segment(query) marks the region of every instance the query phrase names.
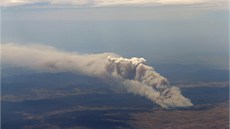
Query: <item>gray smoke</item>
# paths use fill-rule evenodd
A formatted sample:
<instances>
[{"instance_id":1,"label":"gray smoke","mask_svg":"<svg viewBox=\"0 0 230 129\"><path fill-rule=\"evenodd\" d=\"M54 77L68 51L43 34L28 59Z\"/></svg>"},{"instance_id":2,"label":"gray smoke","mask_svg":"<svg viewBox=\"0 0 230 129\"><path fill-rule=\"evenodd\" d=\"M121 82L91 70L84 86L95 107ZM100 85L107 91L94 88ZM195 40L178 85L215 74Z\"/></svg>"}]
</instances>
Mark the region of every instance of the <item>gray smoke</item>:
<instances>
[{"instance_id":1,"label":"gray smoke","mask_svg":"<svg viewBox=\"0 0 230 129\"><path fill-rule=\"evenodd\" d=\"M148 66L144 64L146 60L142 58L138 58L134 57L130 59L127 59L122 57L116 58L108 57L109 62L106 66L107 72L111 75L116 78L119 78L127 90L129 92L143 96L158 104L162 107L164 108L177 107L184 107L191 106L193 105L190 100L182 96L180 89L176 87L172 86L169 85L169 83L166 78L165 78L155 71L153 67Z\"/></svg>"},{"instance_id":2,"label":"gray smoke","mask_svg":"<svg viewBox=\"0 0 230 129\"><path fill-rule=\"evenodd\" d=\"M32 45L26 46L9 43L1 45L2 61L3 64L8 64L18 66L26 67L30 69L38 71L51 72L63 72L68 71L81 73L90 76L94 76L100 78L109 78L115 81L120 85L122 85L126 88L128 92L143 96L149 99L164 108L179 107L185 107L193 105L190 100L184 97L181 93L180 89L176 87L170 85L166 78L165 78L155 71L153 67L145 65L146 60L144 58L140 58L134 57L130 59L124 58L118 55L113 53L91 54L82 54L66 52L63 52L51 47L38 45Z\"/></svg>"}]
</instances>

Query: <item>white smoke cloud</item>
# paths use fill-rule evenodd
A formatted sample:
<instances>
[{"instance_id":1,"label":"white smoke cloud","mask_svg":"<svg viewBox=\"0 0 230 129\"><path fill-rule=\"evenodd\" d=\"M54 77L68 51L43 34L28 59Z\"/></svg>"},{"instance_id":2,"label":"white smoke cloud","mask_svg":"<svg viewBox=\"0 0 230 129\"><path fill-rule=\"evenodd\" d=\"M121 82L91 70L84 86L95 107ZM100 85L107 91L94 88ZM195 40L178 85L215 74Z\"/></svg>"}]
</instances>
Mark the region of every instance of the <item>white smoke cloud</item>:
<instances>
[{"instance_id":1,"label":"white smoke cloud","mask_svg":"<svg viewBox=\"0 0 230 129\"><path fill-rule=\"evenodd\" d=\"M2 63L7 64L25 67L35 70L39 71L50 72L61 72L68 71L81 73L86 75L93 76L104 79L105 78L109 78L126 88L128 92L143 96L149 99L164 108L177 107L185 107L193 105L190 100L184 97L181 93L180 89L174 86L170 86L168 81L151 67L144 64L147 61L143 58L138 58L134 57L130 59L124 58L118 55L113 53L91 54L87 54L81 55L77 53L63 52L59 51L54 48L46 46L34 45L26 46L14 44L1 44L2 58Z\"/></svg>"},{"instance_id":2,"label":"white smoke cloud","mask_svg":"<svg viewBox=\"0 0 230 129\"><path fill-rule=\"evenodd\" d=\"M158 104L162 107L164 108L175 107L181 107L192 106L192 105L191 101L183 96L182 96L181 92L179 88L170 86L169 83L166 78L165 78L155 71L154 68L146 65L144 63L146 60L142 58L138 58L134 57L130 59L122 58L123 57L115 58L108 57L109 62L110 62L106 67L108 73L114 77L119 78L120 78L120 80L127 90L129 92L143 96Z\"/></svg>"},{"instance_id":3,"label":"white smoke cloud","mask_svg":"<svg viewBox=\"0 0 230 129\"><path fill-rule=\"evenodd\" d=\"M105 68L104 70L103 66L107 61L107 57L110 55L116 56L118 55L112 53L92 54L86 54L82 55L75 53L65 52L61 52L54 48L49 46L36 45L32 45L26 46L15 44L10 43L8 44L3 44L1 45L2 51L2 62L4 63L11 64L24 67L27 67L31 69L39 71L58 72L67 71L80 72L89 75L96 76L100 74L105 73Z\"/></svg>"}]
</instances>

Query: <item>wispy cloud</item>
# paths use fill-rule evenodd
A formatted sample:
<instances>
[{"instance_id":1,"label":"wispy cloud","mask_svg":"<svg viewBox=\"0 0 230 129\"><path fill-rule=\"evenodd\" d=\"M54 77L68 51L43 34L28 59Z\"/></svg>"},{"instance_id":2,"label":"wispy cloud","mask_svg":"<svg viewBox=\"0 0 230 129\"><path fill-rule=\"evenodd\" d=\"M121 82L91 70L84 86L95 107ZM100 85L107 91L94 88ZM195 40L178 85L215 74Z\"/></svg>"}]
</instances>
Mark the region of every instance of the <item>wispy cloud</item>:
<instances>
[{"instance_id":1,"label":"wispy cloud","mask_svg":"<svg viewBox=\"0 0 230 129\"><path fill-rule=\"evenodd\" d=\"M118 5L141 5L156 4L191 4L204 2L204 0L95 0L96 4L96 5L103 6Z\"/></svg>"},{"instance_id":2,"label":"wispy cloud","mask_svg":"<svg viewBox=\"0 0 230 129\"><path fill-rule=\"evenodd\" d=\"M170 5L187 4L204 4L204 5L212 3L212 4L217 2L220 3L226 3L229 1L225 0L218 0L220 1L215 0L211 1L207 0L3 0L0 5L3 6L14 6L25 5L41 3L46 3L52 5L68 5L79 6L86 5L90 7L110 6L127 5Z\"/></svg>"},{"instance_id":3,"label":"wispy cloud","mask_svg":"<svg viewBox=\"0 0 230 129\"><path fill-rule=\"evenodd\" d=\"M1 2L1 6L11 6L26 5L32 4L43 3L47 3L53 5L57 5L61 4L66 5L64 4L73 5L81 5L91 3L87 0L4 0L2 1Z\"/></svg>"}]
</instances>

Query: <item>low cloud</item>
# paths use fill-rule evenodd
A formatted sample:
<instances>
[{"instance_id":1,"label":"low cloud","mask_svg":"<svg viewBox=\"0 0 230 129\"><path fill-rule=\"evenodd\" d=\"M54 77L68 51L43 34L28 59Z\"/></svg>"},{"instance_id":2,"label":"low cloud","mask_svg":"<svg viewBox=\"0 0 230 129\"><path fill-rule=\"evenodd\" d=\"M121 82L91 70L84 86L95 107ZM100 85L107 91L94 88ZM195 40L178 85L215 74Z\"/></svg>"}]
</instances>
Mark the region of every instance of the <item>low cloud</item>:
<instances>
[{"instance_id":1,"label":"low cloud","mask_svg":"<svg viewBox=\"0 0 230 129\"><path fill-rule=\"evenodd\" d=\"M222 0L218 1L198 0L5 0L1 1L1 6L13 6L26 5L40 3L47 3L51 5L70 5L79 6L86 5L90 7L107 6L127 5L165 5L169 5L188 4L202 4L219 3L225 3L228 1Z\"/></svg>"}]
</instances>

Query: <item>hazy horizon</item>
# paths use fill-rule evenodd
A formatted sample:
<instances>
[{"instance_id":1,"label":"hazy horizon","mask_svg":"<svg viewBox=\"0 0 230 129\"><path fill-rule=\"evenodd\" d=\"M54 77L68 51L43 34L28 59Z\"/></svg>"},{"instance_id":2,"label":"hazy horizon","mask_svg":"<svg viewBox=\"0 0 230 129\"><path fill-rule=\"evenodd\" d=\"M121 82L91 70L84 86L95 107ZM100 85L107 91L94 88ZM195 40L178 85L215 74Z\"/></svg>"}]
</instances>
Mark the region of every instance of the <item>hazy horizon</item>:
<instances>
[{"instance_id":1,"label":"hazy horizon","mask_svg":"<svg viewBox=\"0 0 230 129\"><path fill-rule=\"evenodd\" d=\"M4 1L2 4L2 43L33 44L41 44L55 47L62 50L83 53L96 53L111 52L116 53L125 57L144 57L152 64L199 64L220 69L229 69L229 63L228 50L229 52L228 12L227 1L207 1L203 0L191 1L163 1L155 2L146 0L141 2L137 0L132 2L118 1L114 3L114 1L95 1L92 3L88 1L81 1L84 3L79 3L75 1L68 1L64 2L58 1L53 2L36 0L38 1L26 1L18 2Z\"/></svg>"}]
</instances>

